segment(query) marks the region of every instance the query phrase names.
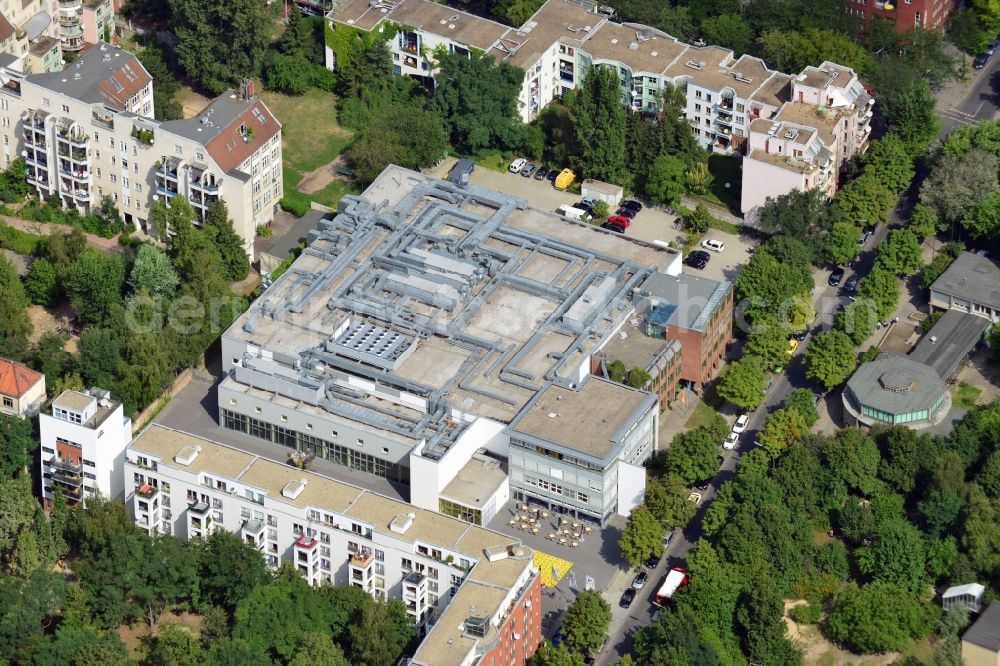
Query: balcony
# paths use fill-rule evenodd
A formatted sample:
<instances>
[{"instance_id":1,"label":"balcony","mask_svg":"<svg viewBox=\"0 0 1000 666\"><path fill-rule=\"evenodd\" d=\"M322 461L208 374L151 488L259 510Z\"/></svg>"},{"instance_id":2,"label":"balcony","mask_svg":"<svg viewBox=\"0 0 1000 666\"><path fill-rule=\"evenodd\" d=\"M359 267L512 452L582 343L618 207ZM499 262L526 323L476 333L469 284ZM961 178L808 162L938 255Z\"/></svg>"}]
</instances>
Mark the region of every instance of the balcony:
<instances>
[{"instance_id":1,"label":"balcony","mask_svg":"<svg viewBox=\"0 0 1000 666\"><path fill-rule=\"evenodd\" d=\"M172 189L162 185L157 185L156 189L156 193L171 197L175 196L179 193L176 189Z\"/></svg>"},{"instance_id":2,"label":"balcony","mask_svg":"<svg viewBox=\"0 0 1000 666\"><path fill-rule=\"evenodd\" d=\"M26 163L36 165L47 169L48 164L46 160L30 153L24 158Z\"/></svg>"},{"instance_id":3,"label":"balcony","mask_svg":"<svg viewBox=\"0 0 1000 666\"><path fill-rule=\"evenodd\" d=\"M359 553L356 553L351 556L351 565L362 569L367 568L373 563L374 557L372 553L368 552L363 552Z\"/></svg>"},{"instance_id":4,"label":"balcony","mask_svg":"<svg viewBox=\"0 0 1000 666\"><path fill-rule=\"evenodd\" d=\"M210 511L210 507L208 502L197 501L192 503L189 507L189 511L194 515L205 515Z\"/></svg>"},{"instance_id":5,"label":"balcony","mask_svg":"<svg viewBox=\"0 0 1000 666\"><path fill-rule=\"evenodd\" d=\"M25 176L28 183L42 187L48 187L49 183L48 179L42 176L38 176L34 174L29 173Z\"/></svg>"},{"instance_id":6,"label":"balcony","mask_svg":"<svg viewBox=\"0 0 1000 666\"><path fill-rule=\"evenodd\" d=\"M733 99L730 97L722 97L718 104L718 107L720 111L722 110L731 112L733 109Z\"/></svg>"},{"instance_id":7,"label":"balcony","mask_svg":"<svg viewBox=\"0 0 1000 666\"><path fill-rule=\"evenodd\" d=\"M90 201L91 197L90 192L86 190L75 190L73 194L75 198L81 201Z\"/></svg>"},{"instance_id":8,"label":"balcony","mask_svg":"<svg viewBox=\"0 0 1000 666\"><path fill-rule=\"evenodd\" d=\"M88 170L72 170L60 167L59 172L63 175L78 181L88 181L90 174Z\"/></svg>"},{"instance_id":9,"label":"balcony","mask_svg":"<svg viewBox=\"0 0 1000 666\"><path fill-rule=\"evenodd\" d=\"M309 537L304 534L299 536L294 545L298 548L306 550L310 550L315 549L318 545L318 540L313 537Z\"/></svg>"},{"instance_id":10,"label":"balcony","mask_svg":"<svg viewBox=\"0 0 1000 666\"><path fill-rule=\"evenodd\" d=\"M58 470L80 474L82 474L82 465L74 463L72 461L59 458L53 458L47 462L53 470Z\"/></svg>"},{"instance_id":11,"label":"balcony","mask_svg":"<svg viewBox=\"0 0 1000 666\"><path fill-rule=\"evenodd\" d=\"M92 123L101 127L112 129L114 128L114 119L113 115L94 112L92 115ZM62 46L65 50L65 45Z\"/></svg>"},{"instance_id":12,"label":"balcony","mask_svg":"<svg viewBox=\"0 0 1000 666\"><path fill-rule=\"evenodd\" d=\"M147 500L153 500L159 493L159 488L148 484L142 484L141 486L137 486L135 490L135 495Z\"/></svg>"}]
</instances>

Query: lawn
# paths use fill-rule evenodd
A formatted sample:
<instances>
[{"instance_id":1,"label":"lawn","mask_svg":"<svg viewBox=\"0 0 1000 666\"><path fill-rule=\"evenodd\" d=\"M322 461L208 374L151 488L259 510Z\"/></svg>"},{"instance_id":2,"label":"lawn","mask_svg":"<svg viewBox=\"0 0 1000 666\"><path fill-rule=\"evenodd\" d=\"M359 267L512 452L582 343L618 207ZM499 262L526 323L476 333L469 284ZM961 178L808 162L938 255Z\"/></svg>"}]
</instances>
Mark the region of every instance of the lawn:
<instances>
[{"instance_id":1,"label":"lawn","mask_svg":"<svg viewBox=\"0 0 1000 666\"><path fill-rule=\"evenodd\" d=\"M966 382L962 382L956 386L951 386L950 388L954 405L966 411L970 410L976 406L978 399L983 390Z\"/></svg>"},{"instance_id":2,"label":"lawn","mask_svg":"<svg viewBox=\"0 0 1000 666\"><path fill-rule=\"evenodd\" d=\"M332 93L315 90L311 90L300 96L292 96L271 92L264 92L259 95L282 124L283 142L283 159L286 166L302 176L332 161L345 150L352 138L352 132L340 126L337 120L336 99Z\"/></svg>"},{"instance_id":3,"label":"lawn","mask_svg":"<svg viewBox=\"0 0 1000 666\"><path fill-rule=\"evenodd\" d=\"M713 180L708 194L694 197L703 199L707 201L721 205L737 215L741 214L740 205L742 175L740 158L713 154L708 157L709 172L713 175ZM727 182L731 187L726 188Z\"/></svg>"},{"instance_id":4,"label":"lawn","mask_svg":"<svg viewBox=\"0 0 1000 666\"><path fill-rule=\"evenodd\" d=\"M685 425L685 429L695 429L699 427L708 425L716 417L716 411L700 400Z\"/></svg>"},{"instance_id":5,"label":"lawn","mask_svg":"<svg viewBox=\"0 0 1000 666\"><path fill-rule=\"evenodd\" d=\"M292 200L301 200L307 203L312 201L332 208L343 195L349 193L359 193L360 189L353 184L341 179L335 179L318 191L308 194L297 191L297 185L302 179L302 175L293 170L286 164L283 168L283 176L284 198Z\"/></svg>"}]
</instances>

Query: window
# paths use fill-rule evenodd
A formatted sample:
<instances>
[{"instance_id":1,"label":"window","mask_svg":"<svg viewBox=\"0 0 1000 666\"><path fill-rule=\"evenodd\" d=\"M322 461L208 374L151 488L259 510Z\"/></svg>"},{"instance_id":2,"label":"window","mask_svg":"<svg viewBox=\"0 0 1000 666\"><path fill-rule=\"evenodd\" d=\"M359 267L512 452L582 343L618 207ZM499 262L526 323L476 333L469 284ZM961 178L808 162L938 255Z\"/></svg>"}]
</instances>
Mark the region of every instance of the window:
<instances>
[{"instance_id":1,"label":"window","mask_svg":"<svg viewBox=\"0 0 1000 666\"><path fill-rule=\"evenodd\" d=\"M403 571L410 571L414 568L411 560L407 558L401 558L401 567Z\"/></svg>"},{"instance_id":2,"label":"window","mask_svg":"<svg viewBox=\"0 0 1000 666\"><path fill-rule=\"evenodd\" d=\"M14 404L13 399L9 397L5 396L3 398L3 406L6 408L13 408Z\"/></svg>"},{"instance_id":3,"label":"window","mask_svg":"<svg viewBox=\"0 0 1000 666\"><path fill-rule=\"evenodd\" d=\"M68 105L63 104L61 108L63 113L69 113L70 110Z\"/></svg>"}]
</instances>

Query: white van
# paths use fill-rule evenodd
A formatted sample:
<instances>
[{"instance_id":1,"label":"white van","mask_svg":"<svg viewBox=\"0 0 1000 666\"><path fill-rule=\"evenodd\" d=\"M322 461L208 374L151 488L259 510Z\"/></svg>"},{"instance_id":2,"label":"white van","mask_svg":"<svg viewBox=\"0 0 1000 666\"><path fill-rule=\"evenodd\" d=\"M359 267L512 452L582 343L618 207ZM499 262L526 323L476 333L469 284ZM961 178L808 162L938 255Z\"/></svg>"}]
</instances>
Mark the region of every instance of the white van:
<instances>
[{"instance_id":1,"label":"white van","mask_svg":"<svg viewBox=\"0 0 1000 666\"><path fill-rule=\"evenodd\" d=\"M513 160L509 167L509 172L514 173L519 173L524 167L527 163L527 160L524 158L518 158Z\"/></svg>"},{"instance_id":2,"label":"white van","mask_svg":"<svg viewBox=\"0 0 1000 666\"><path fill-rule=\"evenodd\" d=\"M560 205L555 212L560 215L576 221L587 221L590 217L586 211L569 205Z\"/></svg>"},{"instance_id":3,"label":"white van","mask_svg":"<svg viewBox=\"0 0 1000 666\"><path fill-rule=\"evenodd\" d=\"M706 239L701 242L701 247L717 252L722 252L725 246L723 242L713 239Z\"/></svg>"}]
</instances>

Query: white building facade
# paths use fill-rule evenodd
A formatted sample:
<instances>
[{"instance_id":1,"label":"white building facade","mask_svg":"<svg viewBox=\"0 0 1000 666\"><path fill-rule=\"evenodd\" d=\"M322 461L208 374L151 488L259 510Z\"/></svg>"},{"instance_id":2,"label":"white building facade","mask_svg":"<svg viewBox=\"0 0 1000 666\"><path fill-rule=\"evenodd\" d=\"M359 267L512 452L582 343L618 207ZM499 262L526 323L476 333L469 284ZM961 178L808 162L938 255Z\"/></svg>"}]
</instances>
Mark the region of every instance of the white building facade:
<instances>
[{"instance_id":1,"label":"white building facade","mask_svg":"<svg viewBox=\"0 0 1000 666\"><path fill-rule=\"evenodd\" d=\"M114 400L108 391L94 388L82 392L67 390L52 401L50 413L41 413L39 417L41 454L41 483L44 503L49 506L54 496L55 489L59 488L72 505L98 493L107 498L118 498L124 494L123 473L125 450L132 438L132 423L130 418L124 416L122 404Z\"/></svg>"}]
</instances>

